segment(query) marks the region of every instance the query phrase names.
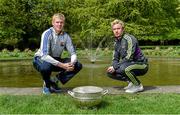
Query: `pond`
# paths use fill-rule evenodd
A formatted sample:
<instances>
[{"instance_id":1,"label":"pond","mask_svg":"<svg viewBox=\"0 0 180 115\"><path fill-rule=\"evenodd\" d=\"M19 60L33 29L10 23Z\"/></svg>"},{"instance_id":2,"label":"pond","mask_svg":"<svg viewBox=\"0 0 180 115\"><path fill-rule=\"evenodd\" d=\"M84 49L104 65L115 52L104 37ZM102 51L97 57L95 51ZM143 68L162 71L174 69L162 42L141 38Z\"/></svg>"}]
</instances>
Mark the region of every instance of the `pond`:
<instances>
[{"instance_id":1,"label":"pond","mask_svg":"<svg viewBox=\"0 0 180 115\"><path fill-rule=\"evenodd\" d=\"M17 60L15 61L1 61L0 64L0 87L41 87L43 83L43 82L39 73L33 68L32 64L32 60ZM178 58L149 58L149 70L147 74L143 76L139 76L139 77L142 82L144 86L148 86L167 85L180 85L180 59ZM86 59L80 59L80 61L83 65L83 69L71 80L65 85L60 85L63 87L74 87L86 85L107 86L122 86L126 85L126 83L111 79L106 76L106 72L105 72L107 68L110 64L111 62L111 58L107 58L102 60L98 60L94 63L89 63L91 62ZM55 76L56 73L53 73L52 76Z\"/></svg>"}]
</instances>

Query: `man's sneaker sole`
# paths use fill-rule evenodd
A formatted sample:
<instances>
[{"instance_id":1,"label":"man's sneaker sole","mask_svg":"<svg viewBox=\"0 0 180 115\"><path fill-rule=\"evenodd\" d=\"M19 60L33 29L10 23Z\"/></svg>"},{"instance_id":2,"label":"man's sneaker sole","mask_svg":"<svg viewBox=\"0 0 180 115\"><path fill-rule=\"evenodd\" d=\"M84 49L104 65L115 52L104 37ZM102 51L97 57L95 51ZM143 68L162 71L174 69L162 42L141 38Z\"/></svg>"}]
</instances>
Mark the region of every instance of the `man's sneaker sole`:
<instances>
[{"instance_id":1,"label":"man's sneaker sole","mask_svg":"<svg viewBox=\"0 0 180 115\"><path fill-rule=\"evenodd\" d=\"M124 92L129 93L135 93L144 91L144 89L139 89L135 91L131 91L128 89Z\"/></svg>"},{"instance_id":2,"label":"man's sneaker sole","mask_svg":"<svg viewBox=\"0 0 180 115\"><path fill-rule=\"evenodd\" d=\"M130 88L124 91L127 93L133 93L142 92L144 89L141 83L140 86L133 86Z\"/></svg>"}]
</instances>

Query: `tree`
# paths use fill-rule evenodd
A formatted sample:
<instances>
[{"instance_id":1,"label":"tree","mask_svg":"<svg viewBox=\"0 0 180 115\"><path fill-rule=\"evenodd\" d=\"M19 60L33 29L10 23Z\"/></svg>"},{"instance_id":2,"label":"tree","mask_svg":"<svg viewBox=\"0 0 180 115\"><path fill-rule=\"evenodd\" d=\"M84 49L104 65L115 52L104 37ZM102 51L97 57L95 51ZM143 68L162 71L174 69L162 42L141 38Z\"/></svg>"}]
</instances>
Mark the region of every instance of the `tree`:
<instances>
[{"instance_id":1,"label":"tree","mask_svg":"<svg viewBox=\"0 0 180 115\"><path fill-rule=\"evenodd\" d=\"M24 30L24 24L26 23L27 17L26 19L25 8L25 4L22 3L25 1L21 0L13 0L9 1L1 0L0 3L0 9L1 7L0 14L1 18L0 19L0 37L0 43L2 44L6 44L10 45L14 47L16 47L16 44L22 39L22 35L26 33ZM19 4L20 3L22 4Z\"/></svg>"},{"instance_id":2,"label":"tree","mask_svg":"<svg viewBox=\"0 0 180 115\"><path fill-rule=\"evenodd\" d=\"M77 47L81 48L83 47L87 47L90 45L93 47L97 47L102 41L107 42L112 35L110 24L114 19L120 19L124 21L126 25L126 31L137 36L139 40L151 40L156 41L160 40L162 41L174 39L180 39L180 33L179 29L180 25L179 0L52 0L13 0L9 1L5 0L0 0L0 43L1 47L7 47L6 44L13 47L13 48L17 47L22 49L27 48L35 49L39 46L40 36L44 30L51 26L51 17L54 13L59 12L65 14L66 20L65 30L71 35Z\"/></svg>"}]
</instances>

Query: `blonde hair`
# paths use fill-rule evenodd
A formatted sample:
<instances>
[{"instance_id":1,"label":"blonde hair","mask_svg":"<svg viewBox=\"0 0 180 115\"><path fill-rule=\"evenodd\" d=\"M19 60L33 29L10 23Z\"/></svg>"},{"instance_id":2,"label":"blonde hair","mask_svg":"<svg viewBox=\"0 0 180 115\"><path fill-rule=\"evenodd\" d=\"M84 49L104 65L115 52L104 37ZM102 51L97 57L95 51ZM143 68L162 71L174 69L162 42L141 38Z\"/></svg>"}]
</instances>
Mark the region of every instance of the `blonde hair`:
<instances>
[{"instance_id":1,"label":"blonde hair","mask_svg":"<svg viewBox=\"0 0 180 115\"><path fill-rule=\"evenodd\" d=\"M58 18L64 21L65 21L65 16L61 13L57 13L52 16L52 20L53 22L55 18Z\"/></svg>"},{"instance_id":2,"label":"blonde hair","mask_svg":"<svg viewBox=\"0 0 180 115\"><path fill-rule=\"evenodd\" d=\"M111 23L111 27L112 27L116 24L120 24L123 29L125 26L124 22L120 20L117 19L112 22Z\"/></svg>"}]
</instances>

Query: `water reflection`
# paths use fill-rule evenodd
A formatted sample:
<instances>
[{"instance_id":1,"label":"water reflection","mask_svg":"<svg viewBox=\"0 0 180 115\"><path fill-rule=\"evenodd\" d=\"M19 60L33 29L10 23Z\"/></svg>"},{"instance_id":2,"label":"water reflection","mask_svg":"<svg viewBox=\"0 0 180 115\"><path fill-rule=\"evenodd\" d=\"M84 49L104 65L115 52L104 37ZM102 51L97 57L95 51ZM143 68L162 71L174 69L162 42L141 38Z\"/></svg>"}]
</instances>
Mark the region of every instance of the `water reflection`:
<instances>
[{"instance_id":1,"label":"water reflection","mask_svg":"<svg viewBox=\"0 0 180 115\"><path fill-rule=\"evenodd\" d=\"M20 60L18 61L12 61L0 62L0 86L3 87L37 87L42 86L42 82L40 74L33 68L31 60ZM179 74L180 68L180 59L166 58L149 58L150 67L149 72L144 76L139 77L145 86L166 85L180 85L180 72ZM107 67L110 65L111 61L108 57L107 59L99 60L94 63L94 64L84 59L79 60L83 63L83 68L80 73L77 74L72 80L62 87L73 87L85 85L109 86L117 86L126 85L122 82L121 82L111 79L107 77L105 72ZM55 75L55 73L52 74Z\"/></svg>"}]
</instances>

